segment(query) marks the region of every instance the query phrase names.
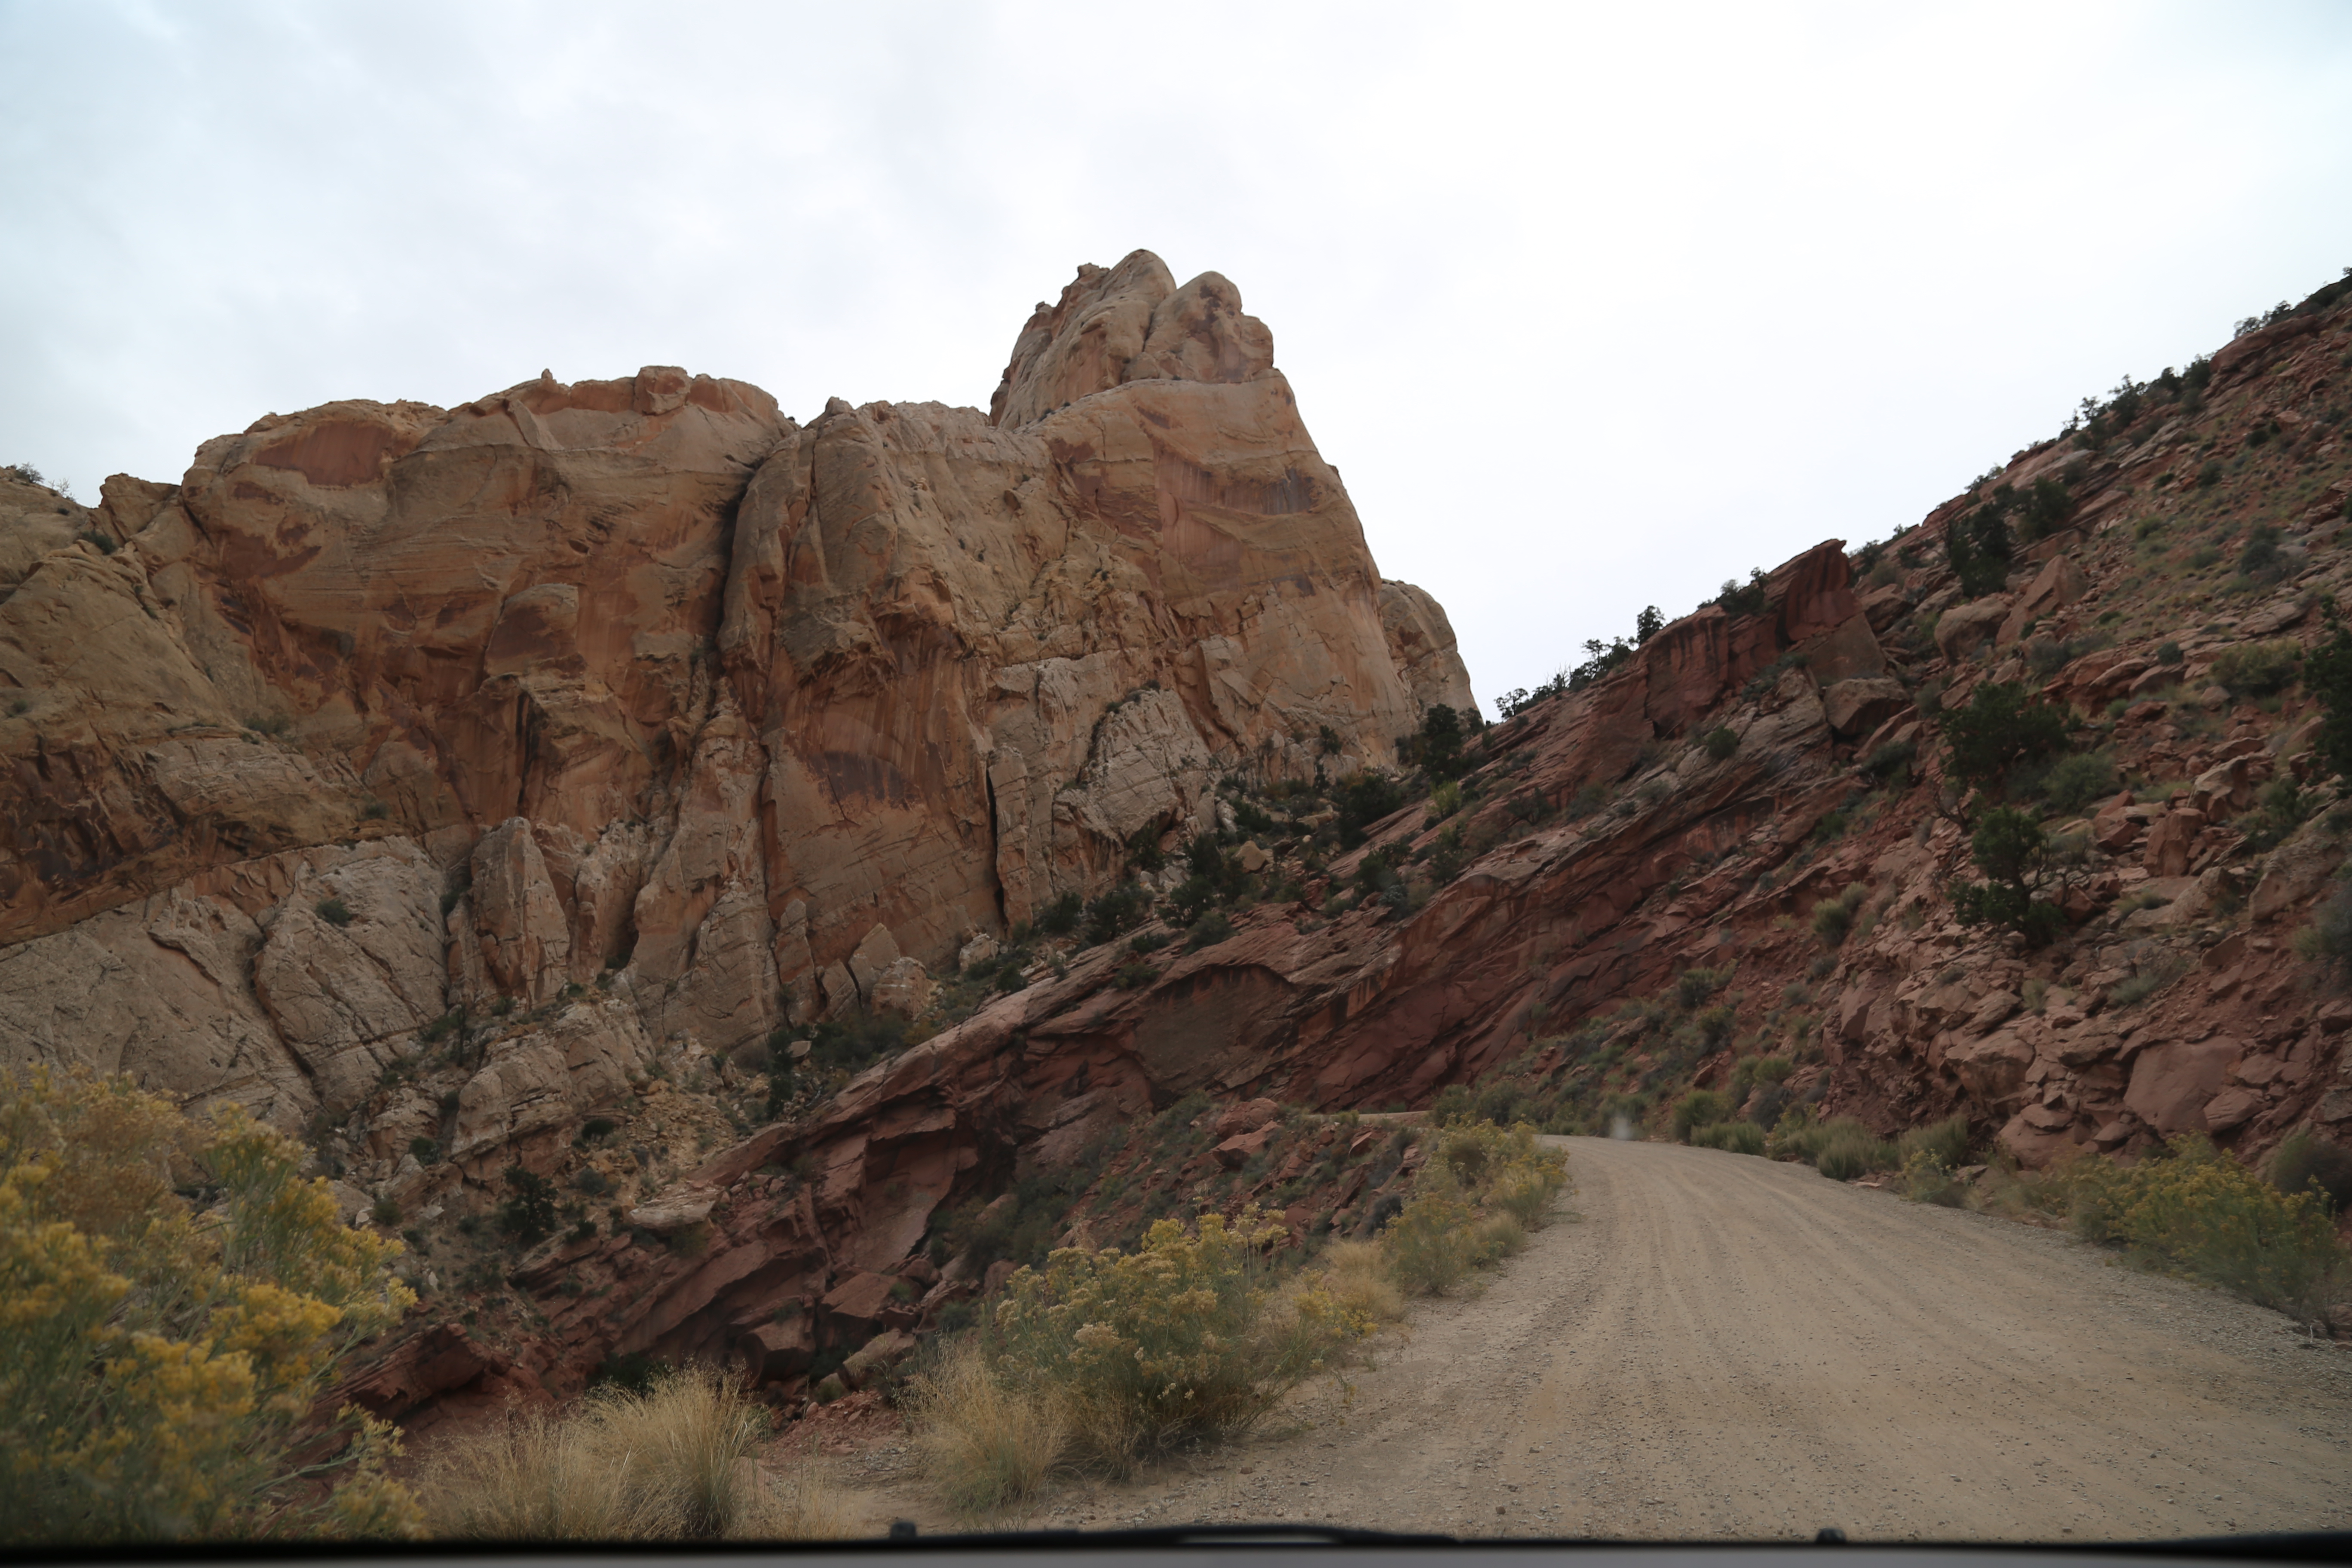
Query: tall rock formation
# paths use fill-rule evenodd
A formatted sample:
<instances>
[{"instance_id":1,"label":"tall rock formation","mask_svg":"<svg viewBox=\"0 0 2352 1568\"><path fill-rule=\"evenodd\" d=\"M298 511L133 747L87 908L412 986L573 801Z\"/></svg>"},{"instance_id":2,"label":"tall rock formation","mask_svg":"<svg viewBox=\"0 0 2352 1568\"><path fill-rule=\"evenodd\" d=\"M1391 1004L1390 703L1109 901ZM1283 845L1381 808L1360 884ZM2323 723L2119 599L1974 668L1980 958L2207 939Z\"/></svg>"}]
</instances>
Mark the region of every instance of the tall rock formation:
<instances>
[{"instance_id":1,"label":"tall rock formation","mask_svg":"<svg viewBox=\"0 0 2352 1568\"><path fill-rule=\"evenodd\" d=\"M347 1110L445 1011L544 1010L591 987L628 998L646 1039L723 1055L785 1022L867 1002L879 973L853 956L877 943L937 968L976 935L1000 936L1063 893L1097 894L1209 823L1212 780L1243 771L1260 780L1387 763L1430 701L1467 702L1466 678L1434 602L1378 575L1343 487L1312 446L1263 327L1215 273L1178 289L1159 258L1139 251L1108 271L1091 267L1023 330L992 410L835 401L803 426L756 387L664 367L567 386L546 375L453 410L351 400L206 442L178 487L113 479L96 510L7 482L0 509L0 1061L65 1059L128 1067L188 1098L236 1095L289 1124Z\"/></svg>"}]
</instances>

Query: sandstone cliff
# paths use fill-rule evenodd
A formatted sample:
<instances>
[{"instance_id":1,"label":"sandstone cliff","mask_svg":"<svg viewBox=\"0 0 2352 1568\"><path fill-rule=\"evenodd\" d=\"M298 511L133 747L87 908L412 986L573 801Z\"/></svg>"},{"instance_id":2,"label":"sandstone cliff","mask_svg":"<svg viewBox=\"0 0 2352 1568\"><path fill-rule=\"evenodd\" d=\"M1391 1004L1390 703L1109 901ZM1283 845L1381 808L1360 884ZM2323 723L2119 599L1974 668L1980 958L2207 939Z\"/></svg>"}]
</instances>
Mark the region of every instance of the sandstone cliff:
<instances>
[{"instance_id":1,"label":"sandstone cliff","mask_svg":"<svg viewBox=\"0 0 2352 1568\"><path fill-rule=\"evenodd\" d=\"M975 936L1000 936L1062 893L1096 894L1123 879L1138 846L1176 845L1200 829L1212 780L1242 768L1263 779L1388 762L1430 701L1469 701L1442 610L1376 573L1342 485L1314 451L1263 327L1213 273L1181 289L1141 251L1108 273L1092 267L1021 335L993 415L935 405L833 405L803 426L754 386L656 367L618 382L530 382L459 408L340 402L207 442L178 487L113 479L94 510L24 484L0 494L0 752L9 773L0 826L0 1058L119 1064L184 1096L252 1100L286 1125L345 1115L436 1018L542 1007L592 987L629 1001L608 1048L635 1061L655 1045L720 1056L795 1019L871 1002L860 949L939 968Z\"/></svg>"}]
</instances>

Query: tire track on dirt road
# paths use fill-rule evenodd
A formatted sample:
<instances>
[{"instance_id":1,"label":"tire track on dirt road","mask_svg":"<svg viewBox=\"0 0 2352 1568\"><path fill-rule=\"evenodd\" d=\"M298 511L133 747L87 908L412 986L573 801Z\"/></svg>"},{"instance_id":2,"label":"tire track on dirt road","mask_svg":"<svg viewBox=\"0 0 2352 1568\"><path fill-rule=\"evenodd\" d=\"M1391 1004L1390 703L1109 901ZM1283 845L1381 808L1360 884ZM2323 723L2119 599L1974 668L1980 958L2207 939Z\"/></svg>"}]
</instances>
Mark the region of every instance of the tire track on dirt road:
<instances>
[{"instance_id":1,"label":"tire track on dirt road","mask_svg":"<svg viewBox=\"0 0 2352 1568\"><path fill-rule=\"evenodd\" d=\"M2284 1318L2188 1283L2110 1266L2110 1256L2055 1233L1833 1183L1805 1167L1672 1145L1562 1138L1575 1185L1561 1215L1475 1296L1421 1306L1409 1338L1353 1375L1352 1401L1324 1387L1296 1402L1296 1423L1123 1483L1080 1483L1048 1498L1027 1523L1094 1525L1292 1521L1461 1533L1697 1539L1805 1538L1832 1524L1856 1539L2101 1540L2352 1525L2352 1352L2307 1343Z\"/></svg>"}]
</instances>

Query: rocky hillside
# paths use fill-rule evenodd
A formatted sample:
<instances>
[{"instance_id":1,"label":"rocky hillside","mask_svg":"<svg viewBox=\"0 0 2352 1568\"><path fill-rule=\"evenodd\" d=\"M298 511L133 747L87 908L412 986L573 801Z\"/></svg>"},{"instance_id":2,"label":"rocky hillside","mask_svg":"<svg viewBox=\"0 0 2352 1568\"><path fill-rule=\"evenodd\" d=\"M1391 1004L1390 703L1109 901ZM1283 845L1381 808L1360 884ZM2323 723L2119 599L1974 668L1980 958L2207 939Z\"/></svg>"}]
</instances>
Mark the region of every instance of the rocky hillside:
<instances>
[{"instance_id":1,"label":"rocky hillside","mask_svg":"<svg viewBox=\"0 0 2352 1568\"><path fill-rule=\"evenodd\" d=\"M1369 1223L1411 1151L1352 1117L1467 1091L1563 1130L1650 1122L1694 1083L1900 1128L1954 1112L2022 1163L2193 1129L2254 1153L2299 1125L2352 1131L2331 965L2352 921L2319 919L2352 826L2312 753L2315 710L2296 673L2347 583L2352 301L2339 286L2147 386L2128 384L1912 526L1853 552L1833 541L1612 647L1481 729L1442 610L1375 573L1338 476L1315 456L1261 326L1213 273L1181 287L1142 252L1079 279L1024 326L990 411L837 403L803 428L752 387L656 369L615 384L530 383L459 410L341 403L209 443L177 489L111 479L94 511L20 483L0 503L0 741L12 777L0 858L0 1058L121 1065L192 1100L233 1096L309 1131L354 1211L408 1234L425 1304L352 1391L395 1415L568 1393L650 1358L737 1357L781 1399L835 1372L855 1383L1051 1240L1251 1197L1283 1208L1300 1236ZM2036 890L2055 925L1963 924L1974 824L2000 804L2048 837ZM2055 739L1970 796L1941 739L1946 720L2011 688L2063 710Z\"/></svg>"}]
</instances>

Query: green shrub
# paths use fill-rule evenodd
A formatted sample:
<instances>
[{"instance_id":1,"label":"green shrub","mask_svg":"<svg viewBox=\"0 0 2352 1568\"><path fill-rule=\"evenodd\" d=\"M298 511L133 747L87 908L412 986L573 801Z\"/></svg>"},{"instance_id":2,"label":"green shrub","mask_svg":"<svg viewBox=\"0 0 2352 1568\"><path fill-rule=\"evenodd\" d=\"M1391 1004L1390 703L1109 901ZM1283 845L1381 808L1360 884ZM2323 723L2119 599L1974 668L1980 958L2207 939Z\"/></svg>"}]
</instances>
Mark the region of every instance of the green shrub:
<instances>
[{"instance_id":1,"label":"green shrub","mask_svg":"<svg viewBox=\"0 0 2352 1568\"><path fill-rule=\"evenodd\" d=\"M2176 641L2168 640L2159 645L2156 652L2156 661L2162 666L2178 666L2183 662L2184 655L2179 644Z\"/></svg>"},{"instance_id":2,"label":"green shrub","mask_svg":"<svg viewBox=\"0 0 2352 1568\"><path fill-rule=\"evenodd\" d=\"M1565 815L1571 820L1580 820L1602 809L1609 804L1610 796L1607 788L1596 783L1586 783L1579 787L1570 797L1564 809Z\"/></svg>"},{"instance_id":3,"label":"green shrub","mask_svg":"<svg viewBox=\"0 0 2352 1568\"><path fill-rule=\"evenodd\" d=\"M2055 812L2067 816L2081 815L2092 803L2115 792L2116 785L2116 767L2105 753L2074 753L2060 758L2042 777L2040 790Z\"/></svg>"},{"instance_id":4,"label":"green shrub","mask_svg":"<svg viewBox=\"0 0 2352 1568\"><path fill-rule=\"evenodd\" d=\"M510 1194L499 1205L497 1219L498 1228L524 1245L532 1245L552 1233L557 1219L554 1190L551 1181L517 1164L509 1166L503 1175Z\"/></svg>"},{"instance_id":5,"label":"green shrub","mask_svg":"<svg viewBox=\"0 0 2352 1568\"><path fill-rule=\"evenodd\" d=\"M1864 884L1857 882L1850 885L1837 896L1816 902L1811 913L1811 926L1814 933L1825 946L1833 949L1842 945L1853 929L1856 914L1868 896Z\"/></svg>"},{"instance_id":6,"label":"green shrub","mask_svg":"<svg viewBox=\"0 0 2352 1568\"><path fill-rule=\"evenodd\" d=\"M1914 1154L1923 1154L1945 1170L1955 1170L1967 1163L1971 1142L1967 1116L1958 1113L1942 1121L1904 1132L1897 1140L1897 1151L1906 1158Z\"/></svg>"},{"instance_id":7,"label":"green shrub","mask_svg":"<svg viewBox=\"0 0 2352 1568\"><path fill-rule=\"evenodd\" d=\"M1768 1134L1767 1157L1776 1160L1809 1163L1821 1146L1823 1127L1811 1105L1801 1103L1787 1109L1777 1124Z\"/></svg>"},{"instance_id":8,"label":"green shrub","mask_svg":"<svg viewBox=\"0 0 2352 1568\"><path fill-rule=\"evenodd\" d=\"M1957 778L1987 790L2003 783L2011 771L2063 751L2071 721L2065 711L2048 703L2021 683L1986 681L1976 687L1966 708L1944 710L1937 722L1947 742L1948 769Z\"/></svg>"},{"instance_id":9,"label":"green shrub","mask_svg":"<svg viewBox=\"0 0 2352 1568\"><path fill-rule=\"evenodd\" d=\"M2074 509L2074 501L2068 488L2063 481L2046 477L2036 480L2018 507L2021 534L2029 542L2042 538L2063 524ZM2125 411L2117 416L2119 424L2126 426L2131 422L2130 412Z\"/></svg>"},{"instance_id":10,"label":"green shrub","mask_svg":"<svg viewBox=\"0 0 2352 1568\"><path fill-rule=\"evenodd\" d=\"M2284 574L2284 557L2279 546L2279 534L2275 528L2259 524L2251 530L2239 556L2238 570L2241 574L2263 582L2274 582Z\"/></svg>"},{"instance_id":11,"label":"green shrub","mask_svg":"<svg viewBox=\"0 0 2352 1568\"><path fill-rule=\"evenodd\" d=\"M1186 927L1192 925L1223 896L1219 882L1211 877L1194 875L1187 878L1166 896L1167 916L1174 925Z\"/></svg>"},{"instance_id":12,"label":"green shrub","mask_svg":"<svg viewBox=\"0 0 2352 1568\"><path fill-rule=\"evenodd\" d=\"M1727 760L1737 752L1739 742L1738 735L1726 726L1718 726L1706 733L1701 743L1707 756L1717 763Z\"/></svg>"},{"instance_id":13,"label":"green shrub","mask_svg":"<svg viewBox=\"0 0 2352 1568\"><path fill-rule=\"evenodd\" d=\"M119 546L118 542L110 536L96 531L83 530L77 532L75 536L78 541L89 544L104 554L109 555L115 553Z\"/></svg>"},{"instance_id":14,"label":"green shrub","mask_svg":"<svg viewBox=\"0 0 2352 1568\"><path fill-rule=\"evenodd\" d=\"M1719 1121L1699 1129L1693 1133L1689 1141L1694 1146L1716 1149L1740 1154L1760 1156L1765 1152L1767 1139L1764 1130L1751 1121Z\"/></svg>"},{"instance_id":15,"label":"green shrub","mask_svg":"<svg viewBox=\"0 0 2352 1568\"><path fill-rule=\"evenodd\" d=\"M1039 931L1046 935L1066 936L1075 931L1084 912L1084 900L1074 891L1061 894L1038 915L1036 924Z\"/></svg>"},{"instance_id":16,"label":"green shrub","mask_svg":"<svg viewBox=\"0 0 2352 1568\"><path fill-rule=\"evenodd\" d=\"M1860 770L1868 776L1885 782L1908 778L1911 764L1916 755L1916 744L1909 741L1885 742L1872 751L1859 764Z\"/></svg>"},{"instance_id":17,"label":"green shrub","mask_svg":"<svg viewBox=\"0 0 2352 1568\"><path fill-rule=\"evenodd\" d=\"M1813 1163L1823 1174L1842 1181L1874 1171L1894 1169L1899 1162L1896 1150L1853 1118L1839 1118L1824 1122L1814 1120L1809 1108L1798 1107L1790 1111L1766 1142L1769 1157Z\"/></svg>"},{"instance_id":18,"label":"green shrub","mask_svg":"<svg viewBox=\"0 0 2352 1568\"><path fill-rule=\"evenodd\" d=\"M1403 788L1393 779L1373 773L1359 773L1341 782L1337 791L1337 826L1342 849L1353 849L1364 841L1366 827L1397 811L1404 805Z\"/></svg>"},{"instance_id":19,"label":"green shrub","mask_svg":"<svg viewBox=\"0 0 2352 1568\"><path fill-rule=\"evenodd\" d=\"M1953 1173L1953 1170L1926 1150L1916 1150L1904 1156L1897 1176L1897 1191L1908 1201L1948 1207L1964 1207L1968 1190Z\"/></svg>"},{"instance_id":20,"label":"green shrub","mask_svg":"<svg viewBox=\"0 0 2352 1568\"><path fill-rule=\"evenodd\" d=\"M2074 1179L2075 1228L2085 1239L2121 1246L2141 1263L2219 1284L2255 1302L2309 1317L2320 1316L2346 1282L2347 1257L2336 1237L2326 1195L2307 1190L2290 1196L2255 1174L2199 1134L2173 1138L2165 1153L2127 1165L2100 1157L2083 1162Z\"/></svg>"},{"instance_id":21,"label":"green shrub","mask_svg":"<svg viewBox=\"0 0 2352 1568\"><path fill-rule=\"evenodd\" d=\"M2300 645L2290 637L2237 646L2225 649L2212 663L2211 679L2232 696L2267 696L2282 690L2294 680L2304 659Z\"/></svg>"},{"instance_id":22,"label":"green shrub","mask_svg":"<svg viewBox=\"0 0 2352 1568\"><path fill-rule=\"evenodd\" d=\"M1433 704L1425 714L1418 739L1419 760L1433 779L1451 780L1462 770L1461 749L1464 736L1461 716L1448 704Z\"/></svg>"},{"instance_id":23,"label":"green shrub","mask_svg":"<svg viewBox=\"0 0 2352 1568\"><path fill-rule=\"evenodd\" d=\"M2322 726L2314 749L2318 761L2333 774L2352 776L2352 632L2338 619L2331 600L2325 605L2328 637L2307 656L2303 671L2306 690L2320 702L2323 711Z\"/></svg>"},{"instance_id":24,"label":"green shrub","mask_svg":"<svg viewBox=\"0 0 2352 1568\"><path fill-rule=\"evenodd\" d=\"M905 1048L908 1021L888 1014L870 1013L822 1021L811 1029L812 1047L806 1060L813 1067L855 1073Z\"/></svg>"},{"instance_id":25,"label":"green shrub","mask_svg":"<svg viewBox=\"0 0 2352 1568\"><path fill-rule=\"evenodd\" d=\"M1722 1122L1735 1108L1728 1103L1725 1095L1714 1090L1696 1089L1684 1096L1675 1105L1671 1115L1673 1131L1677 1141L1692 1142L1695 1129Z\"/></svg>"},{"instance_id":26,"label":"green shrub","mask_svg":"<svg viewBox=\"0 0 2352 1568\"><path fill-rule=\"evenodd\" d=\"M2245 837L2249 847L2257 851L2272 849L2292 834L2316 809L2317 802L2303 790L2291 775L2282 775L2269 782L2261 793L2254 809L2234 819L2231 826Z\"/></svg>"},{"instance_id":27,"label":"green shrub","mask_svg":"<svg viewBox=\"0 0 2352 1568\"><path fill-rule=\"evenodd\" d=\"M1685 970L1676 979L1675 989L1676 1002L1683 1009L1697 1009L1730 978L1730 969L1714 970L1696 966Z\"/></svg>"},{"instance_id":28,"label":"green shrub","mask_svg":"<svg viewBox=\"0 0 2352 1568\"><path fill-rule=\"evenodd\" d=\"M2290 1135L2273 1154L2268 1173L2271 1183L2289 1196L2308 1192L2323 1194L2335 1213L2341 1214L2352 1207L2352 1151L2305 1131Z\"/></svg>"},{"instance_id":29,"label":"green shrub","mask_svg":"<svg viewBox=\"0 0 2352 1568\"><path fill-rule=\"evenodd\" d=\"M1895 1168L1898 1162L1894 1145L1868 1134L1834 1137L1825 1142L1812 1163L1822 1175L1834 1181L1848 1181L1865 1174Z\"/></svg>"},{"instance_id":30,"label":"green shrub","mask_svg":"<svg viewBox=\"0 0 2352 1568\"><path fill-rule=\"evenodd\" d=\"M1206 912L1194 921L1187 934L1184 945L1186 952L1195 952L1227 940L1233 935L1233 924L1223 911L1213 910Z\"/></svg>"},{"instance_id":31,"label":"green shrub","mask_svg":"<svg viewBox=\"0 0 2352 1568\"><path fill-rule=\"evenodd\" d=\"M1975 599L1998 592L2004 585L2012 555L2012 545L2005 517L2012 498L2004 486L1992 500L1961 515L1946 527L1947 558L1958 579L1963 598Z\"/></svg>"},{"instance_id":32,"label":"green shrub","mask_svg":"<svg viewBox=\"0 0 2352 1568\"><path fill-rule=\"evenodd\" d=\"M1524 1247L1526 1232L1547 1223L1555 1198L1568 1184L1564 1157L1536 1143L1533 1129L1522 1121L1506 1131L1487 1122L1466 1121L1446 1127L1414 1184L1413 1194L1381 1234L1381 1245L1396 1284L1412 1293L1441 1294L1460 1283L1472 1270Z\"/></svg>"},{"instance_id":33,"label":"green shrub","mask_svg":"<svg viewBox=\"0 0 2352 1568\"><path fill-rule=\"evenodd\" d=\"M315 906L315 910L320 918L339 928L347 927L354 918L352 912L341 899L334 896L320 900Z\"/></svg>"},{"instance_id":34,"label":"green shrub","mask_svg":"<svg viewBox=\"0 0 2352 1568\"><path fill-rule=\"evenodd\" d=\"M2051 847L2038 821L2030 813L2002 806L1985 813L1971 836L1971 859L1987 880L1974 885L1953 883L1948 890L1957 919L1964 927L1986 924L2004 926L2023 935L2031 945L2044 945L2064 929L2063 916L2053 904L2036 896L2045 874Z\"/></svg>"},{"instance_id":35,"label":"green shrub","mask_svg":"<svg viewBox=\"0 0 2352 1568\"><path fill-rule=\"evenodd\" d=\"M1089 944L1097 944L1114 940L1141 923L1148 913L1151 901L1149 894L1133 883L1122 883L1094 898L1085 908L1085 937Z\"/></svg>"}]
</instances>

